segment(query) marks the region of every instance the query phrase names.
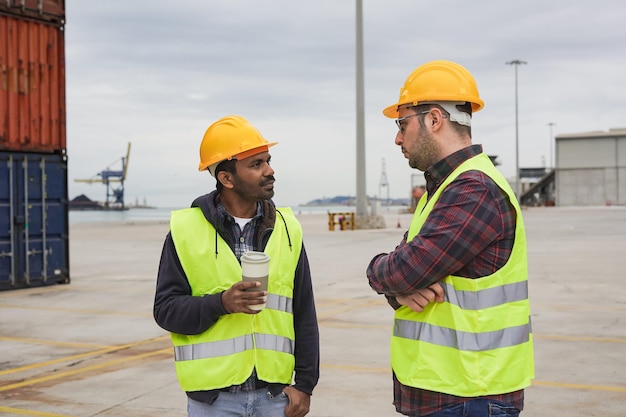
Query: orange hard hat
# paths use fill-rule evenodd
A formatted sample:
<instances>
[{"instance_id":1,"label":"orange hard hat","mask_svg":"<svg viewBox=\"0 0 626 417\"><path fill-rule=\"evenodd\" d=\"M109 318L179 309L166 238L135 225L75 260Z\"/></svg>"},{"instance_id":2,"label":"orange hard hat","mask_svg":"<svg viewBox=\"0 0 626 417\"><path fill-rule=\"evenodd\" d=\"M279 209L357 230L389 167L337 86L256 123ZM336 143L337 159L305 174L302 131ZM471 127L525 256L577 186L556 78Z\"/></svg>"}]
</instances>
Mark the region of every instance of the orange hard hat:
<instances>
[{"instance_id":1,"label":"orange hard hat","mask_svg":"<svg viewBox=\"0 0 626 417\"><path fill-rule=\"evenodd\" d=\"M205 133L200 146L200 155L199 172L226 160L237 159L243 159L261 152L267 151L269 147L276 145L278 142L268 142L255 127L244 118L236 115L231 115L220 119L209 126Z\"/></svg>"},{"instance_id":2,"label":"orange hard hat","mask_svg":"<svg viewBox=\"0 0 626 417\"><path fill-rule=\"evenodd\" d=\"M399 100L394 104L385 108L382 113L389 118L398 118L398 107L405 104L415 106L421 103L446 102L470 102L474 113L484 108L484 102L479 96L477 85L471 73L461 65L450 61L438 60L429 62L415 69L409 76L400 90Z\"/></svg>"}]
</instances>

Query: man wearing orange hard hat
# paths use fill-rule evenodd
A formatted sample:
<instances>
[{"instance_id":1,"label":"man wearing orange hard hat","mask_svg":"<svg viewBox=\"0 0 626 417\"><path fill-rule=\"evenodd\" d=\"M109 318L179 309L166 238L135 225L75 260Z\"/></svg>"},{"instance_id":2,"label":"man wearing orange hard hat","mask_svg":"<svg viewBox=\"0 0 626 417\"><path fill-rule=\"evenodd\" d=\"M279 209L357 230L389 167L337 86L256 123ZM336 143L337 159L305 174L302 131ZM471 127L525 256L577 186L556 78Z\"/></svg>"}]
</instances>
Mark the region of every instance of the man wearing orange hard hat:
<instances>
[{"instance_id":1,"label":"man wearing orange hard hat","mask_svg":"<svg viewBox=\"0 0 626 417\"><path fill-rule=\"evenodd\" d=\"M409 75L400 91L399 100L382 111L384 115L395 120L398 130L394 139L411 167L424 172L426 191L419 200L408 232L394 251L374 256L367 269L369 284L373 290L384 295L395 311L394 330L391 340L391 364L393 372L394 404L399 413L414 417L465 417L518 416L524 405L524 390L535 376L527 281L528 277L525 230L520 207L510 186L478 144L472 144L471 127L473 114L484 107L474 77L461 65L448 61L431 61L417 68Z\"/></svg>"},{"instance_id":2,"label":"man wearing orange hard hat","mask_svg":"<svg viewBox=\"0 0 626 417\"><path fill-rule=\"evenodd\" d=\"M179 382L188 397L188 413L189 417L248 416L273 416L304 417L310 410L310 397L319 379L319 334L308 260L303 244L301 226L290 208L276 208L273 202L275 177L270 162L269 148L277 143L267 141L256 128L241 116L227 116L210 125L201 141L199 171L209 171L216 180L216 190L195 199L190 208L172 212L169 232L166 237L159 266L153 315L158 325L170 332L174 348L175 367ZM242 280L242 259L252 259L251 254L269 258L269 265L259 280ZM262 281L267 280L267 290L258 291Z\"/></svg>"}]
</instances>

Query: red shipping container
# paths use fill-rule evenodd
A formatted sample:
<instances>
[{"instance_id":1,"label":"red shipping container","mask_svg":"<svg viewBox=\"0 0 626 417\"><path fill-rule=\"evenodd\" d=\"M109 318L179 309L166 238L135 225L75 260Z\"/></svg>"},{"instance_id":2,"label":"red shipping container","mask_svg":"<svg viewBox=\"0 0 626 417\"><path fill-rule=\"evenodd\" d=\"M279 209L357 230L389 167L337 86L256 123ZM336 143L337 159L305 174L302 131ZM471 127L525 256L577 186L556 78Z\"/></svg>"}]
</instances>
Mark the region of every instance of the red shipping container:
<instances>
[{"instance_id":1,"label":"red shipping container","mask_svg":"<svg viewBox=\"0 0 626 417\"><path fill-rule=\"evenodd\" d=\"M66 110L65 87L65 43L63 25L22 17L12 14L3 14L0 8L0 150L8 150L24 152L64 153L66 149Z\"/></svg>"},{"instance_id":2,"label":"red shipping container","mask_svg":"<svg viewBox=\"0 0 626 417\"><path fill-rule=\"evenodd\" d=\"M65 0L3 0L0 4L0 13L9 13L14 15L52 22L63 25L65 17Z\"/></svg>"}]
</instances>

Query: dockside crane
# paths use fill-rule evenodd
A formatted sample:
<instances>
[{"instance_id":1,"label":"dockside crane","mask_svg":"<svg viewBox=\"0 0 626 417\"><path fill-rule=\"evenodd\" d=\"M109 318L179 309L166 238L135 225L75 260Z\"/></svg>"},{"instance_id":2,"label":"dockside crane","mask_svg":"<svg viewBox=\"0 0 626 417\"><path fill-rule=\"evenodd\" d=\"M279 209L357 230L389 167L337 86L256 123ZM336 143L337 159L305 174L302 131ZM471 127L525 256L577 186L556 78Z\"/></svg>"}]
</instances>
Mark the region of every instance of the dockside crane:
<instances>
[{"instance_id":1,"label":"dockside crane","mask_svg":"<svg viewBox=\"0 0 626 417\"><path fill-rule=\"evenodd\" d=\"M121 170L114 170L109 167L120 160L114 162L98 173L93 178L87 179L75 179L74 182L79 182L92 184L95 183L101 183L106 185L106 199L104 203L105 209L125 209L124 196L124 182L126 178L131 147L130 141L128 144L126 156L120 158L121 162ZM111 185L113 183L119 183L119 187L115 188Z\"/></svg>"}]
</instances>

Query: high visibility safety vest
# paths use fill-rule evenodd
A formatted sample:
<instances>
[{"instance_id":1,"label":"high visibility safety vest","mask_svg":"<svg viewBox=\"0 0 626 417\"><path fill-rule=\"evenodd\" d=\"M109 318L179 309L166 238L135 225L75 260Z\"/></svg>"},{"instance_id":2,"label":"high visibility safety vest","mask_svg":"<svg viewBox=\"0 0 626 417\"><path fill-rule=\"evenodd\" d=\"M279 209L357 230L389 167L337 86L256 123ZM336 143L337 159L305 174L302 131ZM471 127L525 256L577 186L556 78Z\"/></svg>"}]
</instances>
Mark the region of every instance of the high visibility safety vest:
<instances>
[{"instance_id":1,"label":"high visibility safety vest","mask_svg":"<svg viewBox=\"0 0 626 417\"><path fill-rule=\"evenodd\" d=\"M237 313L223 315L209 330L197 335L171 334L175 355L175 366L180 385L184 391L199 391L217 389L241 384L250 376L255 367L259 379L271 383L291 384L295 364L294 353L295 337L293 319L293 299L294 277L302 246L302 229L290 208L277 213L274 228L264 252L270 256L267 303L265 308L256 315ZM206 294L215 294L228 289L242 278L242 270L239 262L227 243L217 234L214 227L207 221L199 208L173 211L170 221L170 229L177 253L192 290L192 295L200 297Z\"/></svg>"},{"instance_id":2,"label":"high visibility safety vest","mask_svg":"<svg viewBox=\"0 0 626 417\"><path fill-rule=\"evenodd\" d=\"M441 303L434 302L427 305L422 313L417 313L404 305L395 312L394 331L391 342L391 357L392 367L399 381L407 386L463 397L471 397L509 393L529 386L534 376L534 361L527 282L528 275L525 231L520 208L510 186L494 166L486 154L482 153L463 163L453 171L428 201L426 194L419 200L407 237L408 242L416 236L444 189L463 172L476 169L486 174L507 194L517 213L515 240L510 258L502 268L488 276L472 279L449 275L441 283L445 289L445 301Z\"/></svg>"}]
</instances>

